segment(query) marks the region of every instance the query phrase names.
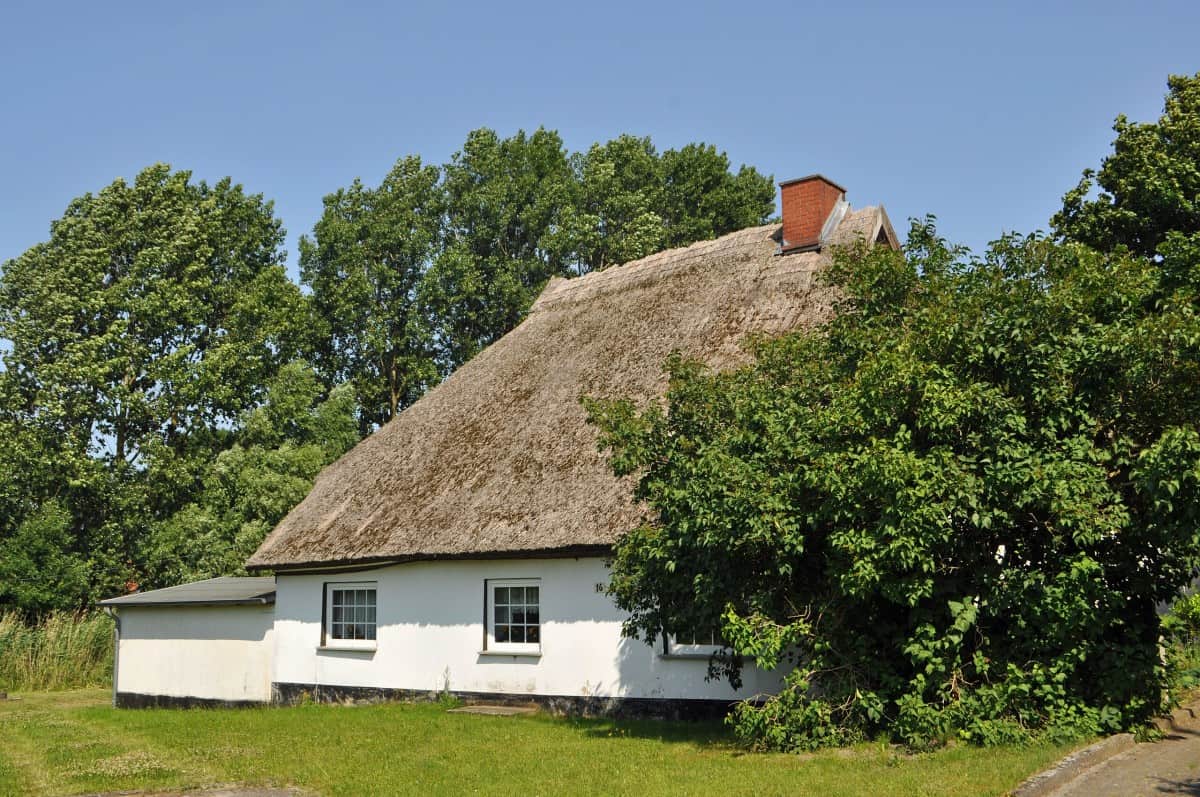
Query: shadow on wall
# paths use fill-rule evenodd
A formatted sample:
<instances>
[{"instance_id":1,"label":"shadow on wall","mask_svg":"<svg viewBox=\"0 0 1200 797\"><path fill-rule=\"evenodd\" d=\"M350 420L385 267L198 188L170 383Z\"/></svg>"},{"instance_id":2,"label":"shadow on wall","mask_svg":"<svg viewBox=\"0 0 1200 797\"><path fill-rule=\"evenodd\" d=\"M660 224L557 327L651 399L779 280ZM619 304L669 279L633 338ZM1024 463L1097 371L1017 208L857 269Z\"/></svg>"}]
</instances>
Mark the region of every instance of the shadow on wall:
<instances>
[{"instance_id":1,"label":"shadow on wall","mask_svg":"<svg viewBox=\"0 0 1200 797\"><path fill-rule=\"evenodd\" d=\"M273 626L274 618L273 606L224 605L220 606L166 606L124 607L120 610L121 624L121 637L122 641L145 640L155 641L180 640L263 642Z\"/></svg>"}]
</instances>

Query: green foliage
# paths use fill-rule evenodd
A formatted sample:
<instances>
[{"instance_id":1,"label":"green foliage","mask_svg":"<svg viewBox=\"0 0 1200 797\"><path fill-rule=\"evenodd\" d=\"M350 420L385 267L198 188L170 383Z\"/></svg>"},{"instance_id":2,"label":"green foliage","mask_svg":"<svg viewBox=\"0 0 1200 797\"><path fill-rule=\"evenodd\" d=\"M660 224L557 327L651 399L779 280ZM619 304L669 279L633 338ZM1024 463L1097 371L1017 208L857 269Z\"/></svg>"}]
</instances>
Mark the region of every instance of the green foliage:
<instances>
[{"instance_id":1,"label":"green foliage","mask_svg":"<svg viewBox=\"0 0 1200 797\"><path fill-rule=\"evenodd\" d=\"M1177 600L1162 618L1162 627L1171 688L1177 698L1200 689L1200 593L1194 592Z\"/></svg>"},{"instance_id":2,"label":"green foliage","mask_svg":"<svg viewBox=\"0 0 1200 797\"><path fill-rule=\"evenodd\" d=\"M624 135L571 157L578 187L574 204L564 209L561 228L556 237L577 273L584 273L636 259L668 247L681 246L765 222L774 207L775 188L770 178L745 165L734 175L727 156L711 145L699 143L658 154L650 139Z\"/></svg>"},{"instance_id":3,"label":"green foliage","mask_svg":"<svg viewBox=\"0 0 1200 797\"><path fill-rule=\"evenodd\" d=\"M1187 237L1200 233L1200 71L1193 76L1179 75L1169 77L1163 115L1154 123L1132 123L1124 115L1118 116L1113 128L1116 133L1112 154L1105 159L1098 173L1088 168L1077 186L1065 195L1063 208L1053 219L1054 229L1062 236L1107 251L1121 244L1138 254L1153 256L1172 232ZM1093 181L1101 191L1093 196Z\"/></svg>"},{"instance_id":4,"label":"green foliage","mask_svg":"<svg viewBox=\"0 0 1200 797\"><path fill-rule=\"evenodd\" d=\"M113 621L100 612L81 614L58 611L48 613L35 623L27 624L17 612L0 612L0 691L60 690L103 685L112 679Z\"/></svg>"},{"instance_id":5,"label":"green foliage","mask_svg":"<svg viewBox=\"0 0 1200 797\"><path fill-rule=\"evenodd\" d=\"M568 154L557 132L541 128L504 138L487 128L471 131L462 147L443 168L423 167L415 157L401 159L377 190L356 183L325 198L325 212L310 238L301 241L302 280L312 288L313 304L323 325L314 357L327 384L352 381L362 408L362 432L366 432L415 400L425 389L517 325L549 279L582 274L765 221L773 208L774 190L771 180L746 165L733 174L727 156L711 145L693 144L659 154L649 139L623 135L581 153Z\"/></svg>"},{"instance_id":6,"label":"green foliage","mask_svg":"<svg viewBox=\"0 0 1200 797\"><path fill-rule=\"evenodd\" d=\"M139 574L134 552L150 526L185 504L205 467L230 443L230 429L240 416L262 400L267 381L299 348L307 328L303 297L283 271L282 227L268 202L225 179L210 185L161 164L144 169L131 184L119 179L98 193L79 196L51 226L50 239L4 264L0 279L0 339L6 342L0 374L0 427L11 446L1 457L7 467L0 475L0 541L6 570L38 585L7 590L5 599L30 612L113 594Z\"/></svg>"},{"instance_id":7,"label":"green foliage","mask_svg":"<svg viewBox=\"0 0 1200 797\"><path fill-rule=\"evenodd\" d=\"M433 356L432 333L418 305L418 293L426 266L440 245L443 215L439 168L423 166L416 156L400 159L377 188L367 188L359 181L324 198L325 212L313 229L313 238L300 238L300 280L312 290L313 311L321 326L314 358L328 384L352 383L362 412L360 430L365 434L417 399L438 377Z\"/></svg>"},{"instance_id":8,"label":"green foliage","mask_svg":"<svg viewBox=\"0 0 1200 797\"><path fill-rule=\"evenodd\" d=\"M667 232L663 210L665 183L661 162L649 138L624 135L603 144L594 144L587 152L573 156L573 166L579 182L577 201L565 214L563 228L578 274L598 270L642 257L665 247Z\"/></svg>"},{"instance_id":9,"label":"green foliage","mask_svg":"<svg viewBox=\"0 0 1200 797\"><path fill-rule=\"evenodd\" d=\"M517 325L548 279L563 272L562 243L551 239L562 209L572 204L575 187L566 152L558 133L540 128L530 135L523 131L504 139L491 130L482 128L471 132L462 148L443 169L446 210L445 250L433 265L423 296L429 317L435 319L443 372L451 370Z\"/></svg>"},{"instance_id":10,"label":"green foliage","mask_svg":"<svg viewBox=\"0 0 1200 797\"><path fill-rule=\"evenodd\" d=\"M1164 616L1162 622L1164 633L1169 637L1188 645L1200 645L1200 592L1195 592L1176 601L1172 606L1171 611Z\"/></svg>"},{"instance_id":11,"label":"green foliage","mask_svg":"<svg viewBox=\"0 0 1200 797\"><path fill-rule=\"evenodd\" d=\"M321 383L307 365L297 362L286 365L269 385L266 402L247 414L239 441L218 455L205 471L195 499L152 529L141 557L146 564L146 587L159 587L221 575L244 574L243 565L273 527L306 495L320 470L350 448L358 440L355 403L350 385L335 388L323 401Z\"/></svg>"},{"instance_id":12,"label":"green foliage","mask_svg":"<svg viewBox=\"0 0 1200 797\"><path fill-rule=\"evenodd\" d=\"M587 402L618 473L639 475L637 494L653 511L654 522L628 532L616 546L609 592L630 615L626 633L652 640L665 629L721 624L730 646L712 666L737 684L743 657L754 654L760 665L793 667L782 693L761 707L741 706L732 719L745 739L764 746L801 750L885 731L913 748L933 747L953 735L980 744L1007 744L1042 732L1056 739L1134 726L1160 704L1165 673L1158 655L1157 603L1174 597L1200 565L1200 263L1193 248L1179 247L1160 262L1032 237L1007 236L977 260L944 243L929 221L914 224L905 252L863 247L838 253L827 276L844 299L829 325L755 344L752 365L717 374L675 357L669 364L668 405L637 412L629 402Z\"/></svg>"},{"instance_id":13,"label":"green foliage","mask_svg":"<svg viewBox=\"0 0 1200 797\"><path fill-rule=\"evenodd\" d=\"M79 605L88 593L87 563L73 550L72 517L60 501L52 499L24 518L10 537L0 541L0 605L8 605L26 609L70 609Z\"/></svg>"}]
</instances>

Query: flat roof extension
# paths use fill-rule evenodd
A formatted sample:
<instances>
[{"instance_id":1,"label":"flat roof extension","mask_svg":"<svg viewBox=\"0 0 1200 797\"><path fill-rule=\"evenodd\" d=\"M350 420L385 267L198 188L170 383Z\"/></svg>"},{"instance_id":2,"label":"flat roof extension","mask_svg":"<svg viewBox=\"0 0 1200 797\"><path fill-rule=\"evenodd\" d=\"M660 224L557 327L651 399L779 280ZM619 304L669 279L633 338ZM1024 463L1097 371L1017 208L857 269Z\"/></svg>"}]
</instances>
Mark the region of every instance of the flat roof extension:
<instances>
[{"instance_id":1,"label":"flat roof extension","mask_svg":"<svg viewBox=\"0 0 1200 797\"><path fill-rule=\"evenodd\" d=\"M276 587L274 576L254 577L234 577L226 576L145 592L139 592L100 601L98 605L115 607L146 606L223 605L250 604L268 605L274 603Z\"/></svg>"}]
</instances>

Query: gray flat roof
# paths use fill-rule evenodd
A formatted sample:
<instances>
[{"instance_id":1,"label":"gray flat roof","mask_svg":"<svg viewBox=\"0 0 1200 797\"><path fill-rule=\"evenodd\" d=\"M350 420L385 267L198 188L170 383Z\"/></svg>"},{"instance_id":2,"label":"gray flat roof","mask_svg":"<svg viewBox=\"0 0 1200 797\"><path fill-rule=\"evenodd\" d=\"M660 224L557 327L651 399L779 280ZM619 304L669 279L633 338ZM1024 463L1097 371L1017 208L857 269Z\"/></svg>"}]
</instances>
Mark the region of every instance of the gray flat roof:
<instances>
[{"instance_id":1,"label":"gray flat roof","mask_svg":"<svg viewBox=\"0 0 1200 797\"><path fill-rule=\"evenodd\" d=\"M273 604L275 599L275 580L273 576L261 577L230 577L226 576L145 592L140 592L99 601L100 606L126 607L131 606L165 606L239 604Z\"/></svg>"}]
</instances>

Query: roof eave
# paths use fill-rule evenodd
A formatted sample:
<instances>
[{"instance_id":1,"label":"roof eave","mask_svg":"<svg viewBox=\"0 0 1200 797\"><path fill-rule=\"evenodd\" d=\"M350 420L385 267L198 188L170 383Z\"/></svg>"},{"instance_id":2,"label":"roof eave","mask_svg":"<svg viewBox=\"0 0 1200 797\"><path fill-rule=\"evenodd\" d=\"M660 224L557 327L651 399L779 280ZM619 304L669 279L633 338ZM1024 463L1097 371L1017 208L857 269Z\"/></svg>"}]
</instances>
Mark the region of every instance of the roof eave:
<instances>
[{"instance_id":1,"label":"roof eave","mask_svg":"<svg viewBox=\"0 0 1200 797\"><path fill-rule=\"evenodd\" d=\"M607 544L565 546L552 548L488 551L477 551L458 553L420 553L388 556L384 555L271 563L246 563L246 571L298 574L302 572L332 572L350 570L361 570L408 563L435 561L456 561L520 559L575 558L587 556L603 556L611 553L613 545Z\"/></svg>"},{"instance_id":2,"label":"roof eave","mask_svg":"<svg viewBox=\"0 0 1200 797\"><path fill-rule=\"evenodd\" d=\"M221 606L240 605L271 605L275 603L275 594L254 598L229 599L225 600L213 599L198 601L177 600L149 601L127 600L130 596L124 596L104 600L97 602L96 606L118 608L141 607Z\"/></svg>"}]
</instances>

